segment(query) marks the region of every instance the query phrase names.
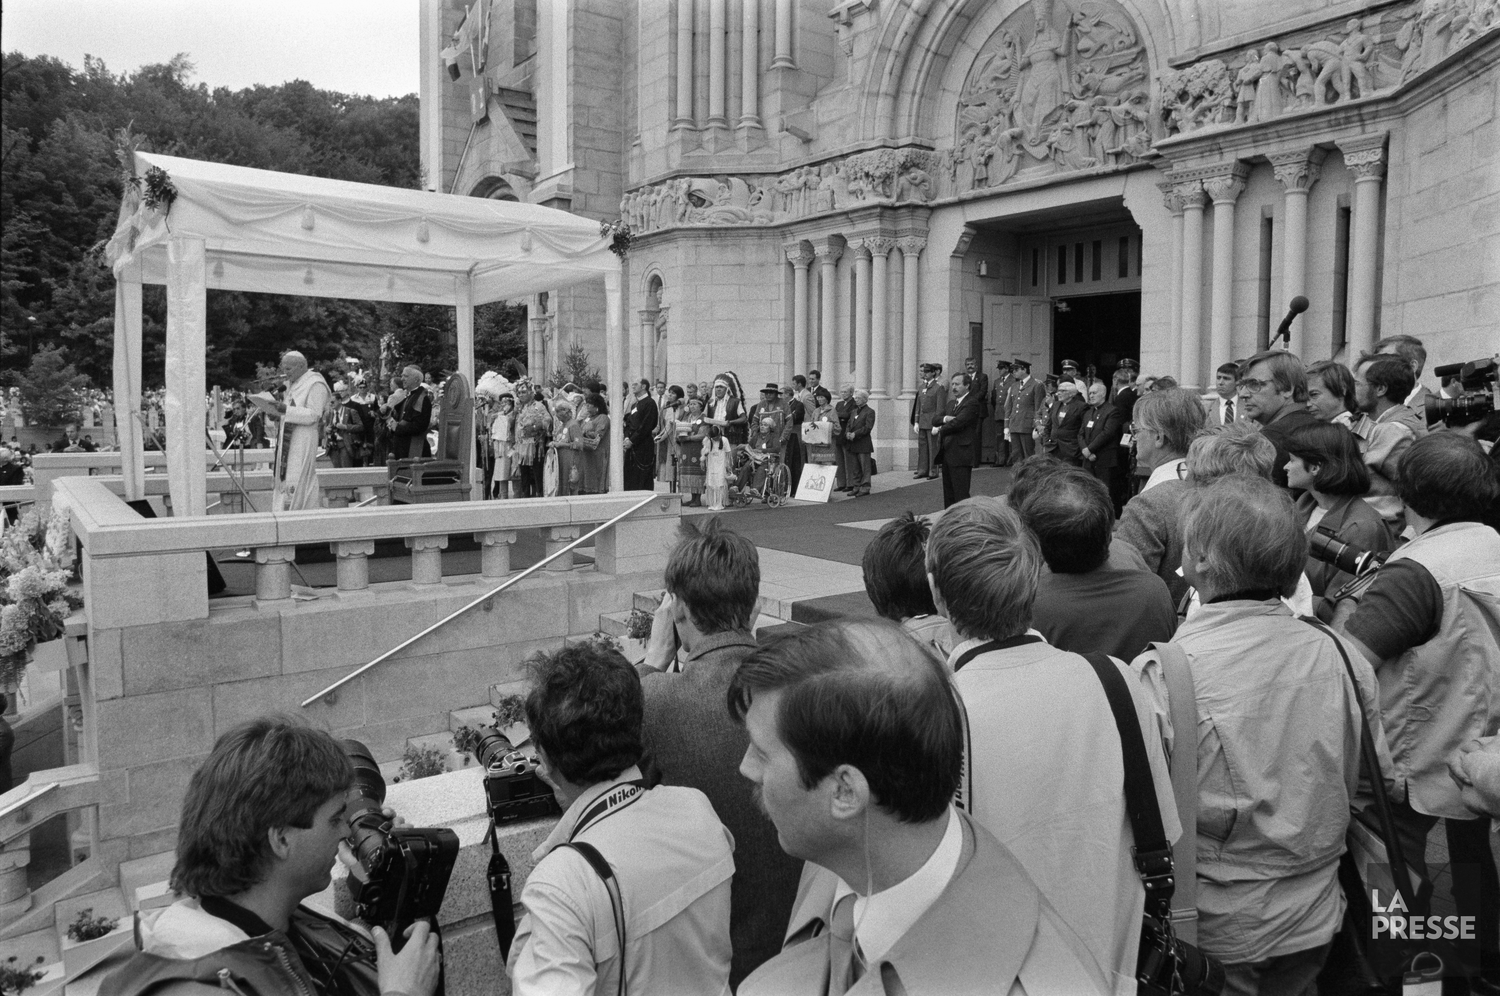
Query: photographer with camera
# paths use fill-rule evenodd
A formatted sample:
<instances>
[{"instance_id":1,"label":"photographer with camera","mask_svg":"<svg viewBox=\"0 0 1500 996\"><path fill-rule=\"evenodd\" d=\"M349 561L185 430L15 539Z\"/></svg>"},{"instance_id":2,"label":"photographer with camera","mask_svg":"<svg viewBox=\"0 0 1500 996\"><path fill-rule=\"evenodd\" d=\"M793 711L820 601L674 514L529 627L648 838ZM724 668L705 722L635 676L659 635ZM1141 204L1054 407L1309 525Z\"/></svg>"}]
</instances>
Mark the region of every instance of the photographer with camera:
<instances>
[{"instance_id":1,"label":"photographer with camera","mask_svg":"<svg viewBox=\"0 0 1500 996\"><path fill-rule=\"evenodd\" d=\"M136 935L141 950L103 982L102 996L170 996L229 991L249 996L280 996L295 992L329 996L430 996L437 989L441 960L437 938L425 921L412 926L398 954L385 930L377 926L369 935L351 924L300 904L328 887L339 849L349 833L347 792L355 777L349 758L333 736L287 717L266 717L238 726L220 737L206 762L194 773L183 803L171 886L180 899L162 910L139 914Z\"/></svg>"},{"instance_id":2,"label":"photographer with camera","mask_svg":"<svg viewBox=\"0 0 1500 996\"><path fill-rule=\"evenodd\" d=\"M1233 474L1191 491L1184 502L1182 571L1202 597L1202 607L1181 625L1171 643L1148 650L1132 663L1155 695L1157 720L1168 751L1191 750L1196 756L1198 944L1224 962L1229 993L1304 993L1319 973L1345 909L1337 871L1360 773L1363 709L1376 713L1377 690L1370 666L1350 652L1358 687L1351 684L1336 637L1294 617L1282 599L1296 586L1307 556L1307 544L1286 492L1260 477ZM1196 728L1175 729L1173 694L1191 689L1197 716ZM1186 670L1192 681L1169 691L1166 666Z\"/></svg>"},{"instance_id":3,"label":"photographer with camera","mask_svg":"<svg viewBox=\"0 0 1500 996\"><path fill-rule=\"evenodd\" d=\"M643 698L637 671L617 652L588 643L532 659L533 687L526 700L526 716L537 750L539 770L565 811L553 831L534 853L536 861L520 897L525 910L507 965L515 996L572 996L576 994L719 994L727 992L731 958L730 905L734 842L705 795L697 789L663 785L647 788L640 769Z\"/></svg>"},{"instance_id":4,"label":"photographer with camera","mask_svg":"<svg viewBox=\"0 0 1500 996\"><path fill-rule=\"evenodd\" d=\"M1359 452L1355 436L1339 424L1319 423L1299 428L1292 433L1286 446L1290 455L1285 468L1290 486L1305 492L1296 502L1296 510L1312 545L1305 572L1311 586L1316 614L1327 622L1333 611L1332 595L1355 577L1340 566L1336 555L1345 547L1383 559L1392 548L1392 540L1383 518L1360 497L1368 491L1370 478Z\"/></svg>"},{"instance_id":5,"label":"photographer with camera","mask_svg":"<svg viewBox=\"0 0 1500 996\"><path fill-rule=\"evenodd\" d=\"M1479 874L1452 878L1458 914L1479 917L1484 979L1500 984L1500 943L1494 926L1500 922L1500 884L1489 845L1489 819L1473 818L1447 768L1452 755L1470 741L1496 732L1500 715L1500 535L1481 521L1500 491L1495 466L1474 440L1459 432L1433 432L1414 442L1401 461L1396 484L1415 538L1392 554L1362 595L1341 601L1334 617L1375 668L1382 692L1382 710L1397 774L1394 813L1409 865L1425 879L1425 839L1440 819L1444 822L1452 862L1477 867Z\"/></svg>"}]
</instances>

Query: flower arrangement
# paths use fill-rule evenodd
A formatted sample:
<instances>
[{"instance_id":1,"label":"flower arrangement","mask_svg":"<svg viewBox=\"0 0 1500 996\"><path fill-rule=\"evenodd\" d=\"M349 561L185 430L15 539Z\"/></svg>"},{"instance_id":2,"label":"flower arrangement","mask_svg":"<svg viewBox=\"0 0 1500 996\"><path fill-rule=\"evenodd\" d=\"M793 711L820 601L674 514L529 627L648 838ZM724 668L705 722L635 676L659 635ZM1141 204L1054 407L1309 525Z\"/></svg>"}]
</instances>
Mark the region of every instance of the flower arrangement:
<instances>
[{"instance_id":1,"label":"flower arrangement","mask_svg":"<svg viewBox=\"0 0 1500 996\"><path fill-rule=\"evenodd\" d=\"M19 994L35 985L45 974L37 967L16 967L19 958L12 954L0 968L0 994ZM44 956L38 956L35 964L40 965L44 960Z\"/></svg>"},{"instance_id":2,"label":"flower arrangement","mask_svg":"<svg viewBox=\"0 0 1500 996\"><path fill-rule=\"evenodd\" d=\"M437 747L408 744L403 752L402 763L395 781L406 782L442 774L447 770L444 752Z\"/></svg>"},{"instance_id":3,"label":"flower arrangement","mask_svg":"<svg viewBox=\"0 0 1500 996\"><path fill-rule=\"evenodd\" d=\"M72 940L80 943L103 937L115 929L118 924L118 919L105 916L94 917L92 907L80 910L76 918L67 926L67 935Z\"/></svg>"},{"instance_id":4,"label":"flower arrangement","mask_svg":"<svg viewBox=\"0 0 1500 996\"><path fill-rule=\"evenodd\" d=\"M65 509L55 505L52 514L45 519L32 509L0 537L0 685L18 682L37 643L62 636L65 617L83 604L81 596L67 585L73 561L69 520Z\"/></svg>"},{"instance_id":5,"label":"flower arrangement","mask_svg":"<svg viewBox=\"0 0 1500 996\"><path fill-rule=\"evenodd\" d=\"M631 639L644 641L650 638L652 632L655 614L639 607L632 611L627 620L626 627L626 636Z\"/></svg>"},{"instance_id":6,"label":"flower arrangement","mask_svg":"<svg viewBox=\"0 0 1500 996\"><path fill-rule=\"evenodd\" d=\"M624 259L628 253L633 240L634 235L629 226L622 220L611 221L603 220L600 224L600 235L611 239L610 250L619 258Z\"/></svg>"}]
</instances>

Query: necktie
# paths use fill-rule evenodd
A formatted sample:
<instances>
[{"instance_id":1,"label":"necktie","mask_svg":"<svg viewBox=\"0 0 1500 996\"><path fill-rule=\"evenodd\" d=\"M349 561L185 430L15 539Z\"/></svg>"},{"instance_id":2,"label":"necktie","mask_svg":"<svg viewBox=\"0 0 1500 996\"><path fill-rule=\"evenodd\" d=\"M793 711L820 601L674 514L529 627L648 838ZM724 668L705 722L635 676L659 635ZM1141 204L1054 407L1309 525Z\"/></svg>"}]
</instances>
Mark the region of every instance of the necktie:
<instances>
[{"instance_id":1,"label":"necktie","mask_svg":"<svg viewBox=\"0 0 1500 996\"><path fill-rule=\"evenodd\" d=\"M1234 404L1232 399L1226 399L1224 409L1223 418L1224 424L1228 425L1234 421Z\"/></svg>"},{"instance_id":2,"label":"necktie","mask_svg":"<svg viewBox=\"0 0 1500 996\"><path fill-rule=\"evenodd\" d=\"M828 996L841 996L861 978L865 967L854 933L854 916L855 894L849 892L835 906L830 919L829 964L829 979Z\"/></svg>"}]
</instances>

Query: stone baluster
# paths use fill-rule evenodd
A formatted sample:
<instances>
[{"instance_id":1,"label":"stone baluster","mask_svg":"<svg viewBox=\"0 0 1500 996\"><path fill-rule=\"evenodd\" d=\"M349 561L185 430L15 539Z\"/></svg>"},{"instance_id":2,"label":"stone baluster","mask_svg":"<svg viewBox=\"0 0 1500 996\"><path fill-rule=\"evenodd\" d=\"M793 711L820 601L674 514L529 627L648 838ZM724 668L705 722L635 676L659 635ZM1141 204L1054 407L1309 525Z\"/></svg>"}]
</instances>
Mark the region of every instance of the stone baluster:
<instances>
[{"instance_id":1,"label":"stone baluster","mask_svg":"<svg viewBox=\"0 0 1500 996\"><path fill-rule=\"evenodd\" d=\"M448 544L448 537L444 535L408 536L404 543L411 552L412 586L430 586L442 584L442 552Z\"/></svg>"},{"instance_id":2,"label":"stone baluster","mask_svg":"<svg viewBox=\"0 0 1500 996\"><path fill-rule=\"evenodd\" d=\"M726 106L727 60L727 36L726 13L727 0L709 0L709 115L707 123L709 127L724 128L728 126Z\"/></svg>"},{"instance_id":3,"label":"stone baluster","mask_svg":"<svg viewBox=\"0 0 1500 996\"><path fill-rule=\"evenodd\" d=\"M840 385L841 378L837 376L836 354L837 332L837 263L843 252L843 240L837 237L827 237L814 242L814 252L820 267L821 338L820 367L823 380L832 387Z\"/></svg>"},{"instance_id":4,"label":"stone baluster","mask_svg":"<svg viewBox=\"0 0 1500 996\"><path fill-rule=\"evenodd\" d=\"M291 566L295 559L295 546L290 546L257 547L253 555L256 565L256 598L261 601L289 599L291 595Z\"/></svg>"},{"instance_id":5,"label":"stone baluster","mask_svg":"<svg viewBox=\"0 0 1500 996\"><path fill-rule=\"evenodd\" d=\"M501 531L475 533L475 540L481 544L481 577L487 579L496 579L505 577L511 572L510 559L510 548L517 540L517 531Z\"/></svg>"},{"instance_id":6,"label":"stone baluster","mask_svg":"<svg viewBox=\"0 0 1500 996\"><path fill-rule=\"evenodd\" d=\"M365 591L369 586L368 558L374 554L374 540L359 540L357 541L341 541L330 544L330 548L337 558L336 567L337 588L341 592Z\"/></svg>"},{"instance_id":7,"label":"stone baluster","mask_svg":"<svg viewBox=\"0 0 1500 996\"><path fill-rule=\"evenodd\" d=\"M549 556L578 538L583 532L582 526L556 526L547 528L545 543L545 555ZM570 551L547 564L545 569L551 571L570 571L574 565L574 553Z\"/></svg>"},{"instance_id":8,"label":"stone baluster","mask_svg":"<svg viewBox=\"0 0 1500 996\"><path fill-rule=\"evenodd\" d=\"M918 290L920 281L919 266L919 257L926 244L926 240L918 237L905 237L898 242L903 254L903 310L901 378L899 384L899 393L914 396L917 373L919 338L918 332L919 312Z\"/></svg>"},{"instance_id":9,"label":"stone baluster","mask_svg":"<svg viewBox=\"0 0 1500 996\"><path fill-rule=\"evenodd\" d=\"M636 377L654 379L655 347L656 332L655 328L657 313L655 309L642 309L638 311L639 321L638 329L639 343L639 351L633 350L631 359L639 358L639 372Z\"/></svg>"},{"instance_id":10,"label":"stone baluster","mask_svg":"<svg viewBox=\"0 0 1500 996\"><path fill-rule=\"evenodd\" d=\"M758 111L759 53L758 37L760 3L756 0L742 0L741 65L741 114L737 127L742 130L762 128Z\"/></svg>"},{"instance_id":11,"label":"stone baluster","mask_svg":"<svg viewBox=\"0 0 1500 996\"><path fill-rule=\"evenodd\" d=\"M793 0L776 0L775 12L774 59L771 65L771 69L796 69L793 54Z\"/></svg>"},{"instance_id":12,"label":"stone baluster","mask_svg":"<svg viewBox=\"0 0 1500 996\"><path fill-rule=\"evenodd\" d=\"M1185 382L1182 364L1182 296L1184 213L1183 200L1170 182L1157 184L1163 195L1164 203L1171 215L1171 234L1169 254L1169 287L1168 298L1170 306L1169 361L1166 368L1181 382Z\"/></svg>"},{"instance_id":13,"label":"stone baluster","mask_svg":"<svg viewBox=\"0 0 1500 996\"><path fill-rule=\"evenodd\" d=\"M1176 193L1183 203L1184 215L1182 246L1181 339L1181 385L1185 386L1200 386L1204 383L1202 371L1202 299L1203 237L1203 211L1207 198L1200 181L1190 181L1176 185Z\"/></svg>"},{"instance_id":14,"label":"stone baluster","mask_svg":"<svg viewBox=\"0 0 1500 996\"><path fill-rule=\"evenodd\" d=\"M1212 199L1214 228L1213 241L1210 335L1211 350L1208 364L1212 368L1233 358L1232 335L1232 305L1233 301L1235 205L1238 197L1245 189L1248 166L1236 162L1227 173L1204 179L1204 189ZM1194 386L1202 386L1203 381L1193 381Z\"/></svg>"},{"instance_id":15,"label":"stone baluster","mask_svg":"<svg viewBox=\"0 0 1500 996\"><path fill-rule=\"evenodd\" d=\"M853 271L855 283L855 312L854 316L855 348L854 382L856 389L871 392L872 385L871 339L872 335L871 322L872 293L871 288L872 253L866 240L858 240L850 244L854 251Z\"/></svg>"},{"instance_id":16,"label":"stone baluster","mask_svg":"<svg viewBox=\"0 0 1500 996\"><path fill-rule=\"evenodd\" d=\"M677 21L676 79L676 114L672 123L672 129L690 129L695 126L694 113L694 9L691 0L685 1L674 5Z\"/></svg>"},{"instance_id":17,"label":"stone baluster","mask_svg":"<svg viewBox=\"0 0 1500 996\"><path fill-rule=\"evenodd\" d=\"M794 266L793 283L793 373L805 374L809 368L809 301L808 284L809 266L814 257L812 252L800 243L784 247L787 259Z\"/></svg>"},{"instance_id":18,"label":"stone baluster","mask_svg":"<svg viewBox=\"0 0 1500 996\"><path fill-rule=\"evenodd\" d=\"M895 243L892 238L872 237L864 240L864 247L871 254L870 283L869 388L876 397L897 396L900 387L892 388L890 382L888 344L887 340L889 326L888 317L889 296L888 292L889 254Z\"/></svg>"},{"instance_id":19,"label":"stone baluster","mask_svg":"<svg viewBox=\"0 0 1500 996\"><path fill-rule=\"evenodd\" d=\"M1385 153L1386 134L1382 132L1338 143L1347 169L1355 175L1348 268L1347 341L1349 357L1357 357L1360 353L1373 351L1376 338L1376 299L1381 186L1386 164Z\"/></svg>"},{"instance_id":20,"label":"stone baluster","mask_svg":"<svg viewBox=\"0 0 1500 996\"><path fill-rule=\"evenodd\" d=\"M31 908L33 900L28 884L27 871L31 855L29 834L24 834L14 839L0 848L0 921L8 924Z\"/></svg>"},{"instance_id":21,"label":"stone baluster","mask_svg":"<svg viewBox=\"0 0 1500 996\"><path fill-rule=\"evenodd\" d=\"M1319 178L1322 162L1326 154L1322 149L1313 147L1290 152L1269 155L1276 178L1284 187L1282 247L1283 274L1282 279L1282 302L1273 302L1272 315L1293 298L1306 293L1307 207L1310 188ZM1292 353L1302 356L1306 347L1305 319L1294 322L1288 347Z\"/></svg>"}]
</instances>

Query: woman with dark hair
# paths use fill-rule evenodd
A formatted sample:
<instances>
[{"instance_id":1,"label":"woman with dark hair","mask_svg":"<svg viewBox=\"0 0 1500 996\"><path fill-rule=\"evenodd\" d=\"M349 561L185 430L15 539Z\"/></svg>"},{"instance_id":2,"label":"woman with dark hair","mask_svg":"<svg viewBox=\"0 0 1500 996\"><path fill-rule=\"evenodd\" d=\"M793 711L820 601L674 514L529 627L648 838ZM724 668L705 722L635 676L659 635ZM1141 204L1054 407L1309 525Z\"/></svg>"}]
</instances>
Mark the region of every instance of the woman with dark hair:
<instances>
[{"instance_id":1,"label":"woman with dark hair","mask_svg":"<svg viewBox=\"0 0 1500 996\"><path fill-rule=\"evenodd\" d=\"M1288 438L1289 458L1285 466L1290 488L1306 490L1295 506L1309 538L1328 537L1358 549L1383 554L1392 550L1391 536L1380 515L1361 497L1369 491L1370 479L1353 434L1339 424L1320 423L1298 427ZM1354 577L1331 564L1309 555L1305 571L1314 592L1317 615L1326 620L1331 618L1333 603L1328 597Z\"/></svg>"},{"instance_id":2,"label":"woman with dark hair","mask_svg":"<svg viewBox=\"0 0 1500 996\"><path fill-rule=\"evenodd\" d=\"M582 494L601 494L608 491L609 440L609 419L607 403L600 393L591 393L584 400L582 410L582 437L583 451L581 463L582 475Z\"/></svg>"},{"instance_id":3,"label":"woman with dark hair","mask_svg":"<svg viewBox=\"0 0 1500 996\"><path fill-rule=\"evenodd\" d=\"M682 407L682 417L671 423L675 436L673 443L677 456L678 490L691 496L685 507L701 507L706 478L702 444L707 436L708 427L704 425L702 417L703 405L696 397L686 401Z\"/></svg>"}]
</instances>

